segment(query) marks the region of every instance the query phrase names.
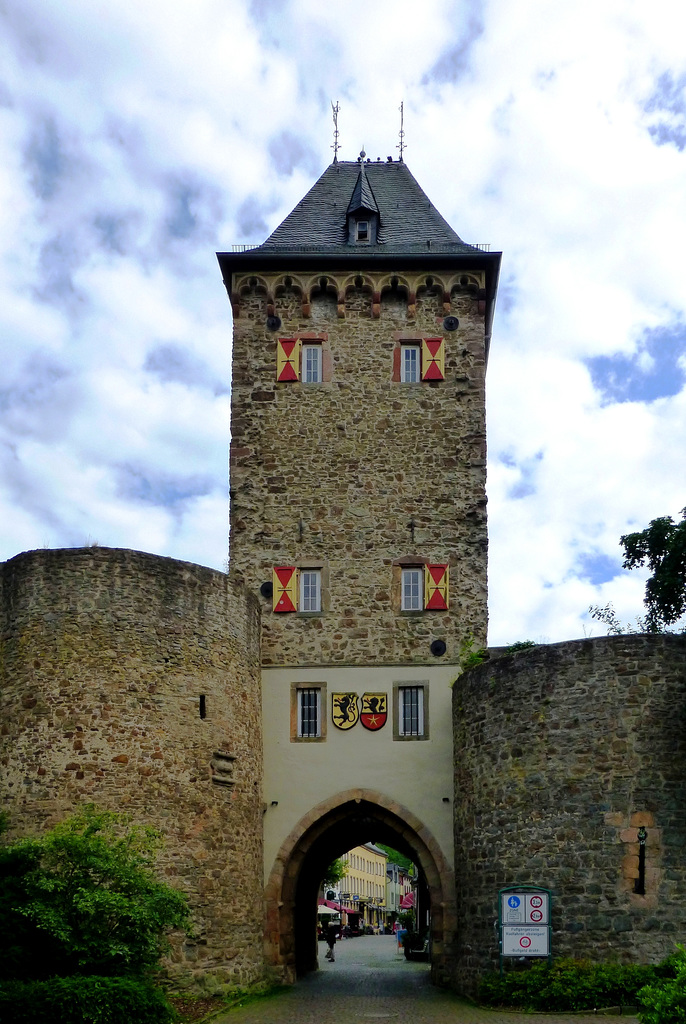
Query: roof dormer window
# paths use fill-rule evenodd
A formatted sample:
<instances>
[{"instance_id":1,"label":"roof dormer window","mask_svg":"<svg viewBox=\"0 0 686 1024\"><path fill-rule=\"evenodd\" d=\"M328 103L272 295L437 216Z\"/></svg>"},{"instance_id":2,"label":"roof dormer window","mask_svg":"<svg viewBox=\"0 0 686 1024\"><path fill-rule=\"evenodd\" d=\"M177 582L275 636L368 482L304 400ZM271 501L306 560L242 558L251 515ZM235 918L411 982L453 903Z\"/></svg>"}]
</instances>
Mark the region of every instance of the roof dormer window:
<instances>
[{"instance_id":1,"label":"roof dormer window","mask_svg":"<svg viewBox=\"0 0 686 1024\"><path fill-rule=\"evenodd\" d=\"M356 223L356 241L361 242L365 242L369 241L369 221L365 220L358 220Z\"/></svg>"}]
</instances>

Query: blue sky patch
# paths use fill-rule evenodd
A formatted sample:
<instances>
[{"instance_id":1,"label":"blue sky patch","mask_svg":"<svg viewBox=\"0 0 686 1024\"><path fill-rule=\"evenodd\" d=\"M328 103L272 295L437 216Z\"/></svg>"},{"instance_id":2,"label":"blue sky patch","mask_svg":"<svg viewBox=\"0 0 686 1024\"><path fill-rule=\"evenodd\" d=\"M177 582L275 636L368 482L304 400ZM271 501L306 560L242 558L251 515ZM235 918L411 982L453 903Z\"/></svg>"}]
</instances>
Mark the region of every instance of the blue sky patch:
<instances>
[{"instance_id":1,"label":"blue sky patch","mask_svg":"<svg viewBox=\"0 0 686 1024\"><path fill-rule=\"evenodd\" d=\"M447 48L429 71L422 77L421 84L427 85L433 82L437 84L456 83L467 73L470 63L472 47L483 34L485 30L483 6L480 0L467 0L465 7L467 11L467 22L463 32L456 43Z\"/></svg>"},{"instance_id":2,"label":"blue sky patch","mask_svg":"<svg viewBox=\"0 0 686 1024\"><path fill-rule=\"evenodd\" d=\"M215 395L227 394L229 390L228 385L219 380L208 364L181 345L173 342L159 343L148 352L143 369L155 375L163 382L180 383L190 388L197 387L211 389Z\"/></svg>"},{"instance_id":3,"label":"blue sky patch","mask_svg":"<svg viewBox=\"0 0 686 1024\"><path fill-rule=\"evenodd\" d=\"M649 133L657 145L673 144L680 153L686 148L686 75L675 77L671 71L666 71L658 79L654 90L644 107L645 113L657 116L648 127Z\"/></svg>"},{"instance_id":4,"label":"blue sky patch","mask_svg":"<svg viewBox=\"0 0 686 1024\"><path fill-rule=\"evenodd\" d=\"M49 200L55 195L60 181L65 172L67 162L61 146L57 129L53 118L43 118L35 128L25 152L25 161L30 173L31 184L37 196L44 200Z\"/></svg>"},{"instance_id":5,"label":"blue sky patch","mask_svg":"<svg viewBox=\"0 0 686 1024\"><path fill-rule=\"evenodd\" d=\"M613 579L621 573L621 563L619 558L612 558L600 552L585 552L578 557L575 567L575 573L582 579L586 579L594 585L599 585Z\"/></svg>"},{"instance_id":6,"label":"blue sky patch","mask_svg":"<svg viewBox=\"0 0 686 1024\"><path fill-rule=\"evenodd\" d=\"M518 462L510 451L499 452L498 458L500 462L509 468L515 468L519 470L520 475L518 480L508 489L507 497L511 499L519 499L527 497L536 492L536 476L539 465L543 458L543 451L539 451L529 458Z\"/></svg>"},{"instance_id":7,"label":"blue sky patch","mask_svg":"<svg viewBox=\"0 0 686 1024\"><path fill-rule=\"evenodd\" d=\"M283 177L290 177L296 168L300 168L306 173L312 176L318 176L320 172L319 157L309 145L291 131L283 130L269 140L268 147L269 156L278 174Z\"/></svg>"},{"instance_id":8,"label":"blue sky patch","mask_svg":"<svg viewBox=\"0 0 686 1024\"><path fill-rule=\"evenodd\" d=\"M660 398L673 396L682 390L686 376L684 368L684 357L686 353L686 324L677 323L670 326L647 329L638 343L636 352L631 354L617 353L610 356L597 356L585 360L591 375L593 385L601 394L606 404L630 401L650 402Z\"/></svg>"},{"instance_id":9,"label":"blue sky patch","mask_svg":"<svg viewBox=\"0 0 686 1024\"><path fill-rule=\"evenodd\" d=\"M207 475L176 476L157 472L153 469L126 464L117 467L118 490L121 496L155 506L174 507L190 499L211 493L213 486L213 480Z\"/></svg>"}]
</instances>

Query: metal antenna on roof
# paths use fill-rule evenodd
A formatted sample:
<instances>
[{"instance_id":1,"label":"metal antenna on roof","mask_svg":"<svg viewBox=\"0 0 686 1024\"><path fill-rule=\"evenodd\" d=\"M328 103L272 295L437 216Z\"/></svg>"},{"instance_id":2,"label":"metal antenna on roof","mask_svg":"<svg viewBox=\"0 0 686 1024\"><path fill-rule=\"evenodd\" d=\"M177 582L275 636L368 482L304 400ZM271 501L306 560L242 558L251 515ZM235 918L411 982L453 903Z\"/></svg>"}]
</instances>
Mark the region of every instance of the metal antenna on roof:
<instances>
[{"instance_id":1,"label":"metal antenna on roof","mask_svg":"<svg viewBox=\"0 0 686 1024\"><path fill-rule=\"evenodd\" d=\"M403 162L403 153L406 146L404 139L405 134L403 125L404 123L404 102L402 101L399 109L401 117L400 119L399 144L395 147L400 150L399 162Z\"/></svg>"},{"instance_id":2,"label":"metal antenna on roof","mask_svg":"<svg viewBox=\"0 0 686 1024\"><path fill-rule=\"evenodd\" d=\"M338 139L339 133L338 124L339 102L337 101L335 105L331 101L332 112L334 127L334 144L330 147L334 149L334 163L338 163L337 153L340 146Z\"/></svg>"}]
</instances>

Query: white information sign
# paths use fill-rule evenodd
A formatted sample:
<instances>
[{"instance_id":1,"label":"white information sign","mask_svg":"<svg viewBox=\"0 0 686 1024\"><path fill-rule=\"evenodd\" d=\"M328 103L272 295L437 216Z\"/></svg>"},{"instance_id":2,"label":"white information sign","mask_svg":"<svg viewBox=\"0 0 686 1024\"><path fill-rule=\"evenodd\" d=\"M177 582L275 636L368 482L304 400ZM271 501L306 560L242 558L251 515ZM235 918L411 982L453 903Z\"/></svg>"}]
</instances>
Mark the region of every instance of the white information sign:
<instances>
[{"instance_id":1,"label":"white information sign","mask_svg":"<svg viewBox=\"0 0 686 1024\"><path fill-rule=\"evenodd\" d=\"M549 929L547 925L504 925L502 929L502 954L506 956L549 956Z\"/></svg>"},{"instance_id":2,"label":"white information sign","mask_svg":"<svg viewBox=\"0 0 686 1024\"><path fill-rule=\"evenodd\" d=\"M510 893L502 893L501 921L503 925L513 924L530 924L543 925L549 923L549 899L547 893Z\"/></svg>"},{"instance_id":3,"label":"white information sign","mask_svg":"<svg viewBox=\"0 0 686 1024\"><path fill-rule=\"evenodd\" d=\"M521 924L525 923L525 914L526 898L524 893L502 893L502 924Z\"/></svg>"}]
</instances>

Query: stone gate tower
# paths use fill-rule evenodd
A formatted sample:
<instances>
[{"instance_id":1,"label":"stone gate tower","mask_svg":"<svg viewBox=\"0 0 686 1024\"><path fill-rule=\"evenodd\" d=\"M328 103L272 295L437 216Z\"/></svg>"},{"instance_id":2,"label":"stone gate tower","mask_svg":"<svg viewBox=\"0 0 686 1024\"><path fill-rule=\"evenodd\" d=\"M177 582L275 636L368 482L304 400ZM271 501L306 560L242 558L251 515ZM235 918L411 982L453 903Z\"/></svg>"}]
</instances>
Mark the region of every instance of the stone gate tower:
<instances>
[{"instance_id":1,"label":"stone gate tower","mask_svg":"<svg viewBox=\"0 0 686 1024\"><path fill-rule=\"evenodd\" d=\"M427 880L437 964L445 948L445 924L453 903L451 689L463 644L486 642L487 609L486 456L484 377L501 255L464 243L439 214L402 161L372 162L361 155L357 161L333 163L264 245L218 256L234 316L232 408L230 572L261 599L265 778L265 877L271 962L289 976L294 966L308 967L313 951L298 949L298 910L321 864L359 841L375 839L411 849Z\"/></svg>"}]
</instances>

